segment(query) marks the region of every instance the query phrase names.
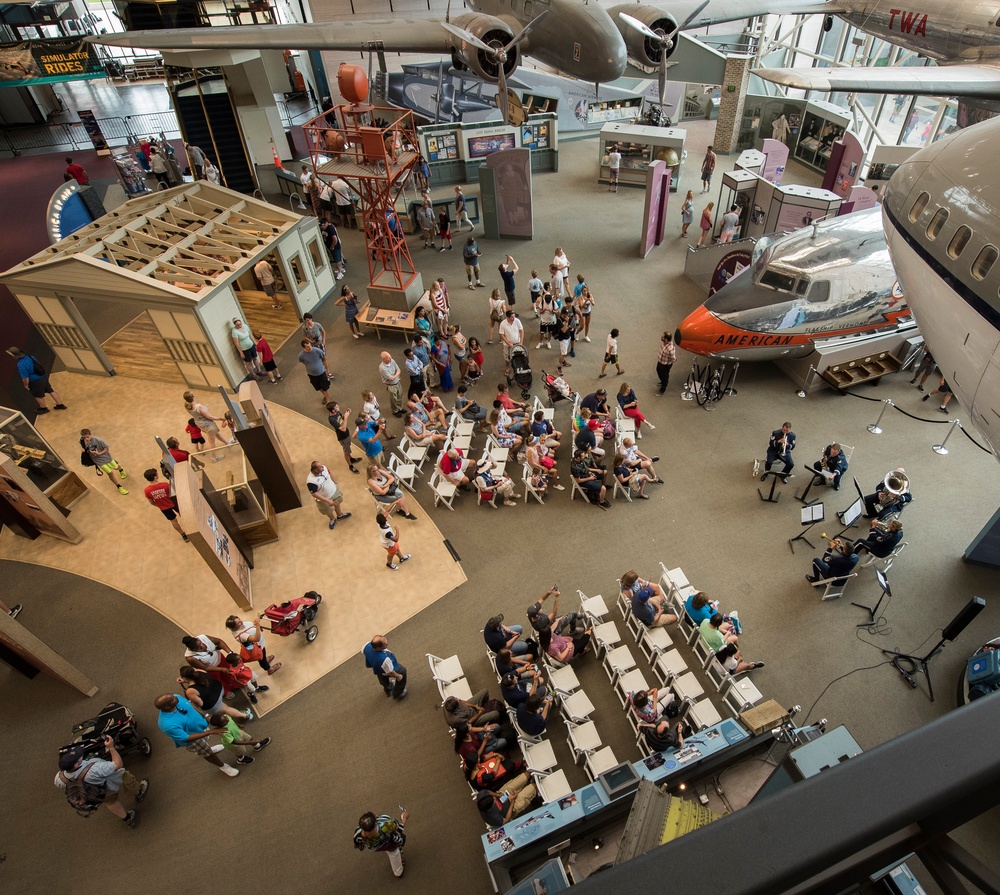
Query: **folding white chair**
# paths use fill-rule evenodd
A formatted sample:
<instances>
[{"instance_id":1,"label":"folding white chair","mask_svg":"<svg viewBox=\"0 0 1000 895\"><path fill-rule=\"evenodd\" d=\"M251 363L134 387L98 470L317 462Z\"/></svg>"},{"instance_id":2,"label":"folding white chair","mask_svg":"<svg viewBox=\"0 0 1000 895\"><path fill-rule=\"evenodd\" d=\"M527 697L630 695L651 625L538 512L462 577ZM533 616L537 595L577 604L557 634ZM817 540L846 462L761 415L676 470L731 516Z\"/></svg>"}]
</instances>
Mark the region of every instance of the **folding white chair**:
<instances>
[{"instance_id":1,"label":"folding white chair","mask_svg":"<svg viewBox=\"0 0 1000 895\"><path fill-rule=\"evenodd\" d=\"M700 635L700 630L699 635L693 644L694 651L699 661L703 668L707 666L714 658L715 652Z\"/></svg>"},{"instance_id":2,"label":"folding white chair","mask_svg":"<svg viewBox=\"0 0 1000 895\"><path fill-rule=\"evenodd\" d=\"M823 587L824 591L821 597L823 601L842 597L850 579L857 576L858 572L852 572L849 575L837 578L823 579L810 583L814 588Z\"/></svg>"},{"instance_id":3,"label":"folding white chair","mask_svg":"<svg viewBox=\"0 0 1000 895\"><path fill-rule=\"evenodd\" d=\"M617 607L622 616L623 621L627 621L632 613L631 604L631 597L625 594L622 590L620 580L618 582L618 590Z\"/></svg>"},{"instance_id":4,"label":"folding white chair","mask_svg":"<svg viewBox=\"0 0 1000 895\"><path fill-rule=\"evenodd\" d=\"M666 584L679 590L690 586L690 582L688 581L681 568L678 567L669 571L662 562L660 564Z\"/></svg>"},{"instance_id":5,"label":"folding white chair","mask_svg":"<svg viewBox=\"0 0 1000 895\"><path fill-rule=\"evenodd\" d=\"M512 725L517 733L518 738L521 743L537 744L542 742L545 736L545 732L539 735L528 734L522 729L517 720L516 712L513 708L508 708L508 715Z\"/></svg>"},{"instance_id":6,"label":"folding white chair","mask_svg":"<svg viewBox=\"0 0 1000 895\"><path fill-rule=\"evenodd\" d=\"M640 640L642 633L646 628L642 621L636 616L634 612L630 612L630 613L626 620L626 626L629 631L637 642Z\"/></svg>"},{"instance_id":7,"label":"folding white chair","mask_svg":"<svg viewBox=\"0 0 1000 895\"><path fill-rule=\"evenodd\" d=\"M682 655L676 650L670 650L658 655L654 663L654 671L664 686L668 686L675 677L688 672L688 667Z\"/></svg>"},{"instance_id":8,"label":"folding white chair","mask_svg":"<svg viewBox=\"0 0 1000 895\"><path fill-rule=\"evenodd\" d=\"M872 555L865 563L860 563L859 568L867 568L871 566L877 566L885 575L889 572L896 558L909 543L905 541L900 541L888 556L883 558L876 557Z\"/></svg>"},{"instance_id":9,"label":"folding white chair","mask_svg":"<svg viewBox=\"0 0 1000 895\"><path fill-rule=\"evenodd\" d=\"M732 679L730 687L723 693L723 700L737 715L761 701L763 697L756 685L746 676Z\"/></svg>"},{"instance_id":10,"label":"folding white chair","mask_svg":"<svg viewBox=\"0 0 1000 895\"><path fill-rule=\"evenodd\" d=\"M691 643L692 637L692 632L698 632L697 627L682 607L679 612L674 611L678 618L678 625L685 640Z\"/></svg>"},{"instance_id":11,"label":"folding white chair","mask_svg":"<svg viewBox=\"0 0 1000 895\"><path fill-rule=\"evenodd\" d=\"M639 642L639 648L651 664L654 660L654 656L671 649L673 645L672 638L665 627L658 627L654 628L646 628L642 631Z\"/></svg>"},{"instance_id":12,"label":"folding white chair","mask_svg":"<svg viewBox=\"0 0 1000 895\"><path fill-rule=\"evenodd\" d=\"M417 470L417 466L413 463L406 461L396 454L390 454L388 462L388 468L408 490L415 493L415 478Z\"/></svg>"},{"instance_id":13,"label":"folding white chair","mask_svg":"<svg viewBox=\"0 0 1000 895\"><path fill-rule=\"evenodd\" d=\"M560 711L566 721L579 724L589 720L589 716L595 711L595 707L585 692L581 688L560 701Z\"/></svg>"},{"instance_id":14,"label":"folding white chair","mask_svg":"<svg viewBox=\"0 0 1000 895\"><path fill-rule=\"evenodd\" d=\"M533 775L535 785L545 804L556 802L572 793L572 789L566 777L565 772L560 769L551 774L543 775Z\"/></svg>"},{"instance_id":15,"label":"folding white chair","mask_svg":"<svg viewBox=\"0 0 1000 895\"><path fill-rule=\"evenodd\" d=\"M468 681L463 677L451 682L447 682L438 680L436 683L443 702L451 696L464 700L470 700L473 695Z\"/></svg>"},{"instance_id":16,"label":"folding white chair","mask_svg":"<svg viewBox=\"0 0 1000 895\"><path fill-rule=\"evenodd\" d=\"M486 450L491 458L498 464L505 464L509 457L509 449L500 445L491 434L488 439Z\"/></svg>"},{"instance_id":17,"label":"folding white chair","mask_svg":"<svg viewBox=\"0 0 1000 895\"><path fill-rule=\"evenodd\" d=\"M622 484L617 475L614 476L613 491L613 498L617 500L620 493L628 502L632 502L631 487L627 484Z\"/></svg>"},{"instance_id":18,"label":"folding white chair","mask_svg":"<svg viewBox=\"0 0 1000 895\"><path fill-rule=\"evenodd\" d=\"M623 708L627 708L628 704L628 694L640 690L649 690L644 673L639 669L634 669L618 676L614 683L615 689L618 695L619 700Z\"/></svg>"},{"instance_id":19,"label":"folding white chair","mask_svg":"<svg viewBox=\"0 0 1000 895\"><path fill-rule=\"evenodd\" d=\"M453 411L449 421L449 429L463 436L470 436L474 433L476 426L475 422L465 420L457 411Z\"/></svg>"},{"instance_id":20,"label":"folding white chair","mask_svg":"<svg viewBox=\"0 0 1000 895\"><path fill-rule=\"evenodd\" d=\"M594 722L588 720L581 723L576 723L566 720L567 733L567 743L574 758L574 762L579 764L580 759L589 753L601 748L602 741Z\"/></svg>"},{"instance_id":21,"label":"folding white chair","mask_svg":"<svg viewBox=\"0 0 1000 895\"><path fill-rule=\"evenodd\" d=\"M539 743L521 742L521 751L529 772L534 773L546 773L556 766L558 762L554 753L552 744L546 740Z\"/></svg>"},{"instance_id":22,"label":"folding white chair","mask_svg":"<svg viewBox=\"0 0 1000 895\"><path fill-rule=\"evenodd\" d=\"M688 672L677 676L671 680L670 687L678 701L682 702L689 698L696 700L704 695L704 688L692 672Z\"/></svg>"},{"instance_id":23,"label":"folding white chair","mask_svg":"<svg viewBox=\"0 0 1000 895\"><path fill-rule=\"evenodd\" d=\"M708 677L715 686L717 691L721 693L733 683L733 677L719 660L713 657L712 661L708 663L705 669Z\"/></svg>"},{"instance_id":24,"label":"folding white chair","mask_svg":"<svg viewBox=\"0 0 1000 895\"><path fill-rule=\"evenodd\" d=\"M454 511L453 502L458 490L457 486L445 478L439 469L435 468L428 483L430 488L434 494L434 504L435 508L442 501L449 510Z\"/></svg>"},{"instance_id":25,"label":"folding white chair","mask_svg":"<svg viewBox=\"0 0 1000 895\"><path fill-rule=\"evenodd\" d=\"M623 645L610 650L606 651L603 663L603 666L612 684L619 675L636 667L636 663L631 651L627 645Z\"/></svg>"},{"instance_id":26,"label":"folding white chair","mask_svg":"<svg viewBox=\"0 0 1000 895\"><path fill-rule=\"evenodd\" d=\"M701 730L722 722L722 717L713 703L708 698L696 703L692 701L686 714L686 719L695 730Z\"/></svg>"},{"instance_id":27,"label":"folding white chair","mask_svg":"<svg viewBox=\"0 0 1000 895\"><path fill-rule=\"evenodd\" d=\"M456 654L444 660L427 652L426 657L428 660L434 681L453 682L465 676L459 657Z\"/></svg>"},{"instance_id":28,"label":"folding white chair","mask_svg":"<svg viewBox=\"0 0 1000 895\"><path fill-rule=\"evenodd\" d=\"M551 407L547 407L543 404L538 396L534 396L533 400L531 416L534 418L534 414L540 411L542 411L544 419L550 421L554 418L555 410Z\"/></svg>"},{"instance_id":29,"label":"folding white chair","mask_svg":"<svg viewBox=\"0 0 1000 895\"><path fill-rule=\"evenodd\" d=\"M497 677L498 684L502 679L497 670L496 663L496 657L492 650L487 647L486 651L487 659L494 673Z\"/></svg>"},{"instance_id":30,"label":"folding white chair","mask_svg":"<svg viewBox=\"0 0 1000 895\"><path fill-rule=\"evenodd\" d=\"M609 611L602 596L598 594L588 598L582 591L578 590L581 611L589 618L592 623L598 624L603 622Z\"/></svg>"},{"instance_id":31,"label":"folding white chair","mask_svg":"<svg viewBox=\"0 0 1000 895\"><path fill-rule=\"evenodd\" d=\"M595 781L600 774L617 766L619 762L615 755L611 746L605 746L598 751L587 753L584 757L584 766L591 780Z\"/></svg>"},{"instance_id":32,"label":"folding white chair","mask_svg":"<svg viewBox=\"0 0 1000 895\"><path fill-rule=\"evenodd\" d=\"M460 434L455 430L449 429L447 433L447 440L441 450L442 454L446 452L453 447L467 453L471 449L472 438L472 434L464 435Z\"/></svg>"},{"instance_id":33,"label":"folding white chair","mask_svg":"<svg viewBox=\"0 0 1000 895\"><path fill-rule=\"evenodd\" d=\"M400 440L397 450L400 456L409 463L414 464L419 473L423 474L423 465L429 453L429 448L425 446L413 444L405 434Z\"/></svg>"},{"instance_id":34,"label":"folding white chair","mask_svg":"<svg viewBox=\"0 0 1000 895\"><path fill-rule=\"evenodd\" d=\"M575 499L575 496L578 492L585 503L590 503L589 499L586 493L582 487L577 481L576 479L571 476L570 479L572 483L571 494L571 501Z\"/></svg>"},{"instance_id":35,"label":"folding white chair","mask_svg":"<svg viewBox=\"0 0 1000 895\"><path fill-rule=\"evenodd\" d=\"M531 484L531 471L528 463L523 463L522 479L525 487L524 498L525 503L528 503L529 496L533 496L539 503L544 505L544 501L542 493Z\"/></svg>"},{"instance_id":36,"label":"folding white chair","mask_svg":"<svg viewBox=\"0 0 1000 895\"><path fill-rule=\"evenodd\" d=\"M558 694L564 696L572 693L579 689L580 683L574 670L569 665L561 665L557 667L550 664L546 676L552 690Z\"/></svg>"},{"instance_id":37,"label":"folding white chair","mask_svg":"<svg viewBox=\"0 0 1000 895\"><path fill-rule=\"evenodd\" d=\"M599 655L602 651L606 652L610 648L619 644L621 640L621 636L614 622L607 622L595 626L592 633L592 640L595 646L595 652Z\"/></svg>"}]
</instances>

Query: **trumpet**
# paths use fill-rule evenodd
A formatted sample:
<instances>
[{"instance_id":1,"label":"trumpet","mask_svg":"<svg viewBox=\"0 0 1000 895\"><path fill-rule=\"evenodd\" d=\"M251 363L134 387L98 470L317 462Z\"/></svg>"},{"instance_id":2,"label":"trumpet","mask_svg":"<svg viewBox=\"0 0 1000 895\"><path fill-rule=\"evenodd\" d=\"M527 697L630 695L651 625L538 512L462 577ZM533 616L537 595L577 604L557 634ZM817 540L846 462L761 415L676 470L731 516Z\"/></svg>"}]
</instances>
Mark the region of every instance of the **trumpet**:
<instances>
[{"instance_id":1,"label":"trumpet","mask_svg":"<svg viewBox=\"0 0 1000 895\"><path fill-rule=\"evenodd\" d=\"M844 542L840 538L836 538L830 539L828 535L824 532L820 534L822 538L828 541L830 549L839 548L844 548Z\"/></svg>"},{"instance_id":2,"label":"trumpet","mask_svg":"<svg viewBox=\"0 0 1000 895\"><path fill-rule=\"evenodd\" d=\"M825 471L829 471L829 457L824 454L821 459L818 465L821 469Z\"/></svg>"},{"instance_id":3,"label":"trumpet","mask_svg":"<svg viewBox=\"0 0 1000 895\"><path fill-rule=\"evenodd\" d=\"M889 528L889 522L877 519L874 519L872 523L871 527L883 533L888 532Z\"/></svg>"}]
</instances>

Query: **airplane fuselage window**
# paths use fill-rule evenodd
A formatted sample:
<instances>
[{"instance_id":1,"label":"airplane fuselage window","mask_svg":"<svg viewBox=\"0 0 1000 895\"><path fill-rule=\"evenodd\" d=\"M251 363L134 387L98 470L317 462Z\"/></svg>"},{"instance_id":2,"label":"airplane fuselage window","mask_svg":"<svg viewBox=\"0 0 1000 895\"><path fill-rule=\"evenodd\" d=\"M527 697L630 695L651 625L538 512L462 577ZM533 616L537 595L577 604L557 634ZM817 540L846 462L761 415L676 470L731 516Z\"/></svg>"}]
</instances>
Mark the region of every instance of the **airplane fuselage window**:
<instances>
[{"instance_id":1,"label":"airplane fuselage window","mask_svg":"<svg viewBox=\"0 0 1000 895\"><path fill-rule=\"evenodd\" d=\"M972 236L972 232L969 227L962 225L957 229L948 246L947 253L952 260L956 260L960 257Z\"/></svg>"},{"instance_id":2,"label":"airplane fuselage window","mask_svg":"<svg viewBox=\"0 0 1000 895\"><path fill-rule=\"evenodd\" d=\"M935 240L949 217L949 213L947 209L939 208L935 213L926 228L926 235L928 239Z\"/></svg>"},{"instance_id":3,"label":"airplane fuselage window","mask_svg":"<svg viewBox=\"0 0 1000 895\"><path fill-rule=\"evenodd\" d=\"M924 211L930 199L929 193L921 192L915 201L909 212L908 217L911 223L916 223Z\"/></svg>"},{"instance_id":4,"label":"airplane fuselage window","mask_svg":"<svg viewBox=\"0 0 1000 895\"><path fill-rule=\"evenodd\" d=\"M992 245L986 245L978 254L972 266L971 272L973 277L979 280L985 279L1000 255L997 248Z\"/></svg>"},{"instance_id":5,"label":"airplane fuselage window","mask_svg":"<svg viewBox=\"0 0 1000 895\"><path fill-rule=\"evenodd\" d=\"M525 0L523 8L523 14L526 19L532 18L533 6L531 0Z\"/></svg>"},{"instance_id":6,"label":"airplane fuselage window","mask_svg":"<svg viewBox=\"0 0 1000 895\"><path fill-rule=\"evenodd\" d=\"M807 295L807 300L811 303L821 303L827 301L830 295L830 286L829 281L823 280L813 282L812 286Z\"/></svg>"},{"instance_id":7,"label":"airplane fuselage window","mask_svg":"<svg viewBox=\"0 0 1000 895\"><path fill-rule=\"evenodd\" d=\"M775 270L767 270L760 279L760 285L769 287L779 291L792 293L795 283L795 277L790 275L781 273Z\"/></svg>"}]
</instances>

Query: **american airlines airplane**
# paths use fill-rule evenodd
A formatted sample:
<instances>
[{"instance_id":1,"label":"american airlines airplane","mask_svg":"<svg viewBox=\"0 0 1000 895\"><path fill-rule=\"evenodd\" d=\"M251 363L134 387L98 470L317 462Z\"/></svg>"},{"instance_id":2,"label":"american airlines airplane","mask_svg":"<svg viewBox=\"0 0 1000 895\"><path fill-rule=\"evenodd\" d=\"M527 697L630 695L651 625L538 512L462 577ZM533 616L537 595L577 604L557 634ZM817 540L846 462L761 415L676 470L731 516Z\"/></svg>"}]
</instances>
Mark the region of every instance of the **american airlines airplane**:
<instances>
[{"instance_id":1,"label":"american airlines airplane","mask_svg":"<svg viewBox=\"0 0 1000 895\"><path fill-rule=\"evenodd\" d=\"M897 169L886 190L883 218L890 255L924 338L943 375L996 456L1000 457L1000 228L1000 185L994 169L1000 137L1000 118L958 132L915 153Z\"/></svg>"}]
</instances>

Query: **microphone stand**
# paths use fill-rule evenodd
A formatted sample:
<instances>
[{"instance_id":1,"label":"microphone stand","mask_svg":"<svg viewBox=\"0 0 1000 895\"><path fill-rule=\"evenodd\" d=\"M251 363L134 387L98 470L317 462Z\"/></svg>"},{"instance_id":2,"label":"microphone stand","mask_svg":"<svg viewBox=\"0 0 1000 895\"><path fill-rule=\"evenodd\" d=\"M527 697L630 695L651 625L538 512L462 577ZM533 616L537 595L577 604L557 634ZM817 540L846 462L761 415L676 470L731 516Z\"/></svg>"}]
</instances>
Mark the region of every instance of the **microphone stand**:
<instances>
[{"instance_id":1,"label":"microphone stand","mask_svg":"<svg viewBox=\"0 0 1000 895\"><path fill-rule=\"evenodd\" d=\"M927 678L928 690L930 701L934 701L933 689L929 669L929 664L932 659L943 650L947 640L943 638L923 657L887 650L881 650L885 655L893 657L891 663L915 690L917 685L913 675L921 673ZM910 662L914 667L913 672L903 668L901 664L904 660Z\"/></svg>"}]
</instances>

